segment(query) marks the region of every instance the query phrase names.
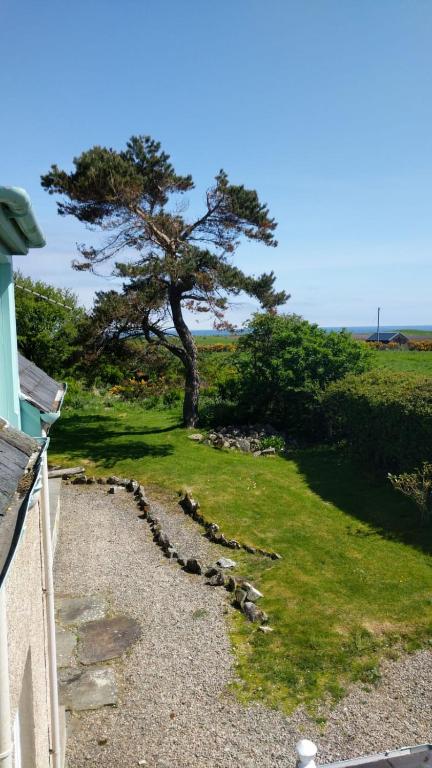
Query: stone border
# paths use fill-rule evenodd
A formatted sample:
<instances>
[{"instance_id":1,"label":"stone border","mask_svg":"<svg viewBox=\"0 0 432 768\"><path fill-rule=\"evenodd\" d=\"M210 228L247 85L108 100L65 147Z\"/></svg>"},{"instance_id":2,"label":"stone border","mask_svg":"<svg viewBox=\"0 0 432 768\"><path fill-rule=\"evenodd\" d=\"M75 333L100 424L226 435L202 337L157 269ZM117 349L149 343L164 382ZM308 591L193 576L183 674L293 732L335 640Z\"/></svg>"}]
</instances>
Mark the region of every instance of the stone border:
<instances>
[{"instance_id":1,"label":"stone border","mask_svg":"<svg viewBox=\"0 0 432 768\"><path fill-rule=\"evenodd\" d=\"M224 534L220 532L219 527L216 523L206 521L204 517L199 513L200 506L199 502L194 499L187 490L179 502L179 504L184 512L206 529L206 537L213 543L233 549L242 549L251 554L258 554L264 557L274 560L281 560L282 556L278 553L265 550L241 543L234 539L227 539Z\"/></svg>"},{"instance_id":2,"label":"stone border","mask_svg":"<svg viewBox=\"0 0 432 768\"><path fill-rule=\"evenodd\" d=\"M222 567L212 566L206 569L197 558L192 557L187 559L181 556L170 541L168 535L162 529L159 518L153 515L145 489L137 480L113 476L96 478L88 477L83 473L72 480L71 484L83 485L96 483L109 485L108 494L114 494L122 488L133 494L138 508L142 513L141 517L147 521L153 534L153 539L169 560L175 561L188 573L202 575L208 579L209 586L222 586L234 595L233 606L240 610L252 623L260 623L258 629L265 633L273 631L268 625L269 616L255 604L263 595L249 582L224 573ZM228 541L221 535L217 538L218 525L210 523L206 523L203 517L198 514L199 505L187 492L180 503L186 504L187 509L182 505L185 512L202 525L206 527L206 534L210 541L234 549L244 549L249 552L261 554L272 559L282 559L279 555L243 545L234 540Z\"/></svg>"}]
</instances>

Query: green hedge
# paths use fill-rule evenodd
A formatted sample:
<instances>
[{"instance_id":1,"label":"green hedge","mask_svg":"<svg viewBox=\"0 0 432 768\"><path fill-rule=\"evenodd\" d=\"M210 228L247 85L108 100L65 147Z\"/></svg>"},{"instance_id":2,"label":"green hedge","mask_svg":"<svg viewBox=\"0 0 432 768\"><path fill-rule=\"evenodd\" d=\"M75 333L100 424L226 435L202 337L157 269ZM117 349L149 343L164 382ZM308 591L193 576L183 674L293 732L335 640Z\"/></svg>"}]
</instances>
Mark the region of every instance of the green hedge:
<instances>
[{"instance_id":1,"label":"green hedge","mask_svg":"<svg viewBox=\"0 0 432 768\"><path fill-rule=\"evenodd\" d=\"M394 472L406 471L432 459L432 378L409 372L392 372L384 370L370 372L356 376L349 376L330 385L323 396L323 404L331 437L336 440L346 440L356 454L367 464L377 469Z\"/></svg>"}]
</instances>

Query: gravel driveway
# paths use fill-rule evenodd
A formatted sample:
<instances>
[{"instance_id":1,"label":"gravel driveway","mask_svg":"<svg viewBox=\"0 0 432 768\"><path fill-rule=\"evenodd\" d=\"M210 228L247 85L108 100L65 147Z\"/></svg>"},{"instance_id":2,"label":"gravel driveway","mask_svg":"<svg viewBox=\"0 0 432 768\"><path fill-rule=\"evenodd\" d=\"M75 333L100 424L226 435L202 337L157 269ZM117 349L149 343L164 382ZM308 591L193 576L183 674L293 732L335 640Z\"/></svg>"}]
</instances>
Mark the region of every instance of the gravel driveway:
<instances>
[{"instance_id":1,"label":"gravel driveway","mask_svg":"<svg viewBox=\"0 0 432 768\"><path fill-rule=\"evenodd\" d=\"M304 736L318 742L320 763L432 740L430 693L432 686L432 652L424 651L384 665L381 683L369 692L354 685L349 694L329 715L324 732L300 710L290 718L260 705L242 707L227 689L234 675L234 662L226 630L226 613L231 610L225 590L206 586L204 579L188 574L166 559L153 542L148 525L141 519L131 496L124 491L108 496L106 487L63 485L60 530L55 567L56 593L74 596L96 594L106 595L114 612L126 613L140 621L143 636L122 659L112 663L119 683L120 705L70 716L67 751L67 767L129 768L140 765L158 768L265 768L295 765L295 740ZM158 511L166 529L185 551L198 552L210 563L220 551L203 539L196 525L168 506Z\"/></svg>"}]
</instances>

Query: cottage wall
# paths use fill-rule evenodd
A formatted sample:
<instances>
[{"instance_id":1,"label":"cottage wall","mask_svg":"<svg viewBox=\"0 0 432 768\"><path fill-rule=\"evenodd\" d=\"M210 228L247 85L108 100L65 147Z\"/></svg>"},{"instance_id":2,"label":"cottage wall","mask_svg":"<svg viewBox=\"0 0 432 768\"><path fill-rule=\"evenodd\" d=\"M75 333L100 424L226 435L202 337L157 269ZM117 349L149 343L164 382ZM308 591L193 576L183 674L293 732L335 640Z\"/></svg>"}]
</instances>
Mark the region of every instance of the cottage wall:
<instances>
[{"instance_id":1,"label":"cottage wall","mask_svg":"<svg viewBox=\"0 0 432 768\"><path fill-rule=\"evenodd\" d=\"M43 593L43 550L41 536L41 502L40 497L28 512L25 527L8 573L6 584L6 605L8 629L8 637L10 692L12 723L16 723L16 716L19 709L21 738L30 748L25 751L34 755L34 768L49 768L49 731L50 723L46 620ZM33 768L33 763L22 760L24 768Z\"/></svg>"}]
</instances>

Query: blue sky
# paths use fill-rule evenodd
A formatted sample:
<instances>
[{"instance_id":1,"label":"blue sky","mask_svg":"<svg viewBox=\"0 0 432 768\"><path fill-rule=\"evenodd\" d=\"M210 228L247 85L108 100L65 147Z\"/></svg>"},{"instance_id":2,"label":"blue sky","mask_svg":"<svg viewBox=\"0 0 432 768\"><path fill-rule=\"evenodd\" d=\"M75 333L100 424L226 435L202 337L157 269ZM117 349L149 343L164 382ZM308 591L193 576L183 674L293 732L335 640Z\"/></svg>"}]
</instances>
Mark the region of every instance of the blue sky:
<instances>
[{"instance_id":1,"label":"blue sky","mask_svg":"<svg viewBox=\"0 0 432 768\"><path fill-rule=\"evenodd\" d=\"M54 199L41 190L38 177L54 162L69 169L73 157L96 143L120 149L131 134L146 133L160 140L180 173L191 172L197 185L191 201L191 214L200 208L207 185L222 166L233 181L256 188L279 223L277 250L245 244L236 255L239 266L252 273L274 269L279 284L293 295L286 308L322 325L372 325L380 304L383 324L432 323L430 296L432 281L432 4L431 0L252 0L158 0L75 0L71 3L2 0L0 15L1 68L1 184L23 186L29 193L48 242L46 249L15 260L24 273L75 290L87 305L94 291L114 286L116 282L73 272L70 266L76 243L96 238L72 219L57 217ZM234 307L232 318L241 322L253 308L248 299Z\"/></svg>"}]
</instances>

